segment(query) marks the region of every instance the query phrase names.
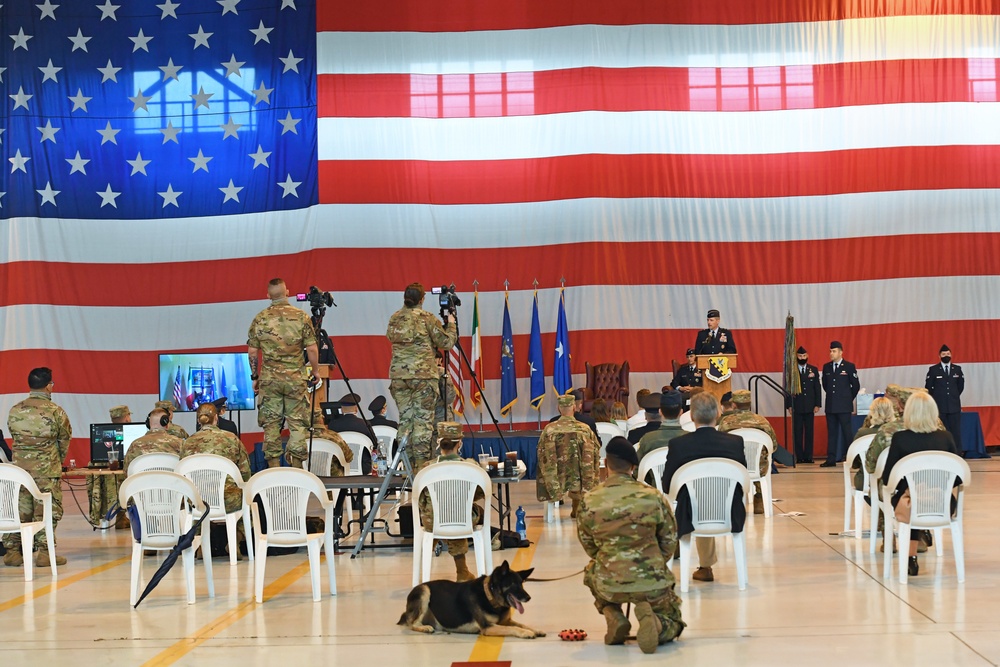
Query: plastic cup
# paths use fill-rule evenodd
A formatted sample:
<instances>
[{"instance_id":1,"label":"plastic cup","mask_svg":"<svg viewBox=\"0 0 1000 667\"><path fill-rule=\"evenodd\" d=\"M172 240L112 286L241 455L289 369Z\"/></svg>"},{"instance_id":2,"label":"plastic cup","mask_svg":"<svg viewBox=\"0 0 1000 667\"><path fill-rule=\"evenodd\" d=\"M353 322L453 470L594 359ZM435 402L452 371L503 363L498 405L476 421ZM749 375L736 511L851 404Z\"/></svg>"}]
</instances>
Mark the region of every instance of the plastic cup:
<instances>
[{"instance_id":1,"label":"plastic cup","mask_svg":"<svg viewBox=\"0 0 1000 667\"><path fill-rule=\"evenodd\" d=\"M480 453L478 456L479 464L484 470L488 470L488 462L490 455L485 453Z\"/></svg>"}]
</instances>

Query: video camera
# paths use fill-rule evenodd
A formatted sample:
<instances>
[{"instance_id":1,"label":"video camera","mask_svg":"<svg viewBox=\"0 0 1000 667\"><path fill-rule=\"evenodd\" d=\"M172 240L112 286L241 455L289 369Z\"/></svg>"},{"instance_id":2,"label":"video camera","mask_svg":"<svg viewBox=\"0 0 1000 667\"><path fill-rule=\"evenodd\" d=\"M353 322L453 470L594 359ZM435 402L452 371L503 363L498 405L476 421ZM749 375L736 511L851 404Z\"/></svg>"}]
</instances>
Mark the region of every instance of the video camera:
<instances>
[{"instance_id":1,"label":"video camera","mask_svg":"<svg viewBox=\"0 0 1000 667\"><path fill-rule=\"evenodd\" d=\"M309 293L299 293L295 296L298 302L309 301L313 316L322 319L327 307L331 306L337 307L330 292L322 292L315 286L311 286Z\"/></svg>"},{"instance_id":2,"label":"video camera","mask_svg":"<svg viewBox=\"0 0 1000 667\"><path fill-rule=\"evenodd\" d=\"M440 315L443 321L447 314L455 315L457 307L462 305L461 299L456 295L454 283L450 286L432 287L431 293L437 295L440 308Z\"/></svg>"}]
</instances>

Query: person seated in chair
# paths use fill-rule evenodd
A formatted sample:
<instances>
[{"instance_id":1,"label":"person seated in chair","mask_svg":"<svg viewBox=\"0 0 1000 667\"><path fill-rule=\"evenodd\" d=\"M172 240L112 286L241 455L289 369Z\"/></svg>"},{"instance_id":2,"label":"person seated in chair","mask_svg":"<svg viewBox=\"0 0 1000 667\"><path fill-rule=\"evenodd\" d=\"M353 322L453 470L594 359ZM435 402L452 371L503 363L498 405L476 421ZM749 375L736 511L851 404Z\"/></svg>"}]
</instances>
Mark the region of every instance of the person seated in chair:
<instances>
[{"instance_id":1,"label":"person seated in chair","mask_svg":"<svg viewBox=\"0 0 1000 667\"><path fill-rule=\"evenodd\" d=\"M648 432L639 440L637 453L639 462L652 451L668 446L669 441L686 433L680 425L679 419L684 401L683 395L678 391L672 389L660 395L659 409L662 420L657 430Z\"/></svg>"},{"instance_id":2,"label":"person seated in chair","mask_svg":"<svg viewBox=\"0 0 1000 667\"><path fill-rule=\"evenodd\" d=\"M372 415L368 422L373 427L379 425L387 426L398 429L398 422L391 420L386 417L386 407L387 403L386 399L383 395L379 395L369 403L368 408Z\"/></svg>"},{"instance_id":3,"label":"person seated in chair","mask_svg":"<svg viewBox=\"0 0 1000 667\"><path fill-rule=\"evenodd\" d=\"M540 435L537 447L537 465L536 498L543 502L562 502L567 495L572 499L571 517L575 519L582 494L594 487L598 480L601 443L598 437L584 424L575 418L576 400L574 394L565 394L558 398L559 418L545 427Z\"/></svg>"},{"instance_id":4,"label":"person seated in chair","mask_svg":"<svg viewBox=\"0 0 1000 667\"><path fill-rule=\"evenodd\" d=\"M153 453L171 453L179 456L184 440L166 431L170 423L168 413L163 408L154 408L148 415L146 421L147 433L134 440L126 453L123 463L123 468L126 472L134 459L141 455Z\"/></svg>"},{"instance_id":5,"label":"person seated in chair","mask_svg":"<svg viewBox=\"0 0 1000 667\"><path fill-rule=\"evenodd\" d=\"M360 398L357 394L349 393L341 397L339 401L341 414L326 421L328 428L339 433L348 432L357 432L365 435L371 440L373 448L377 443L377 439L359 415Z\"/></svg>"},{"instance_id":6,"label":"person seated in chair","mask_svg":"<svg viewBox=\"0 0 1000 667\"><path fill-rule=\"evenodd\" d=\"M719 421L718 428L720 432L727 433L739 428L749 428L759 430L765 433L770 437L772 445L772 452L778 447L775 431L766 418L750 411L751 397L751 392L747 390L738 390L724 396L731 396L731 403L724 402L723 408L729 408ZM754 514L764 514L763 500L759 482L755 482L754 507ZM759 460L759 476L764 477L768 470L768 454L762 447Z\"/></svg>"},{"instance_id":7,"label":"person seated in chair","mask_svg":"<svg viewBox=\"0 0 1000 667\"><path fill-rule=\"evenodd\" d=\"M611 417L610 410L607 401L602 398L596 398L592 404L590 416L596 423L604 422L605 423L614 423Z\"/></svg>"},{"instance_id":8,"label":"person seated in chair","mask_svg":"<svg viewBox=\"0 0 1000 667\"><path fill-rule=\"evenodd\" d=\"M717 457L731 459L746 467L743 438L714 430L719 417L720 405L714 395L700 392L691 398L691 414L696 431L671 439L662 479L662 488L669 490L673 475L686 463L704 458ZM716 561L715 537L696 537L695 542L699 557L699 567L692 575L693 580L707 582L715 581L712 567ZM686 486L677 495L676 517L679 537L694 531L690 498ZM744 490L738 484L732 500L732 532L742 532L747 514L743 499Z\"/></svg>"},{"instance_id":9,"label":"person seated in chair","mask_svg":"<svg viewBox=\"0 0 1000 667\"><path fill-rule=\"evenodd\" d=\"M637 445L646 434L654 432L658 430L661 424L662 417L660 411L660 406L662 394L658 392L654 392L646 395L640 402L640 407L644 408L646 421L645 425L631 429L628 433L627 438L633 445Z\"/></svg>"},{"instance_id":10,"label":"person seated in chair","mask_svg":"<svg viewBox=\"0 0 1000 667\"><path fill-rule=\"evenodd\" d=\"M646 424L646 412L642 405L644 398L650 394L651 390L647 388L642 388L637 392L635 397L638 408L637 412L627 419L627 425L630 432L633 429L641 427Z\"/></svg>"},{"instance_id":11,"label":"person seated in chair","mask_svg":"<svg viewBox=\"0 0 1000 667\"><path fill-rule=\"evenodd\" d=\"M438 462L465 460L460 455L463 433L461 424L454 422L440 422L437 426L439 439L440 455L428 465L433 465ZM468 551L468 538L442 540L455 562L457 582L471 581L477 577L468 569L466 558ZM421 524L425 530L431 530L434 524L434 514L430 495L425 488L418 500L418 507ZM477 489L474 495L472 512L474 525L482 526L485 496L481 489Z\"/></svg>"}]
</instances>

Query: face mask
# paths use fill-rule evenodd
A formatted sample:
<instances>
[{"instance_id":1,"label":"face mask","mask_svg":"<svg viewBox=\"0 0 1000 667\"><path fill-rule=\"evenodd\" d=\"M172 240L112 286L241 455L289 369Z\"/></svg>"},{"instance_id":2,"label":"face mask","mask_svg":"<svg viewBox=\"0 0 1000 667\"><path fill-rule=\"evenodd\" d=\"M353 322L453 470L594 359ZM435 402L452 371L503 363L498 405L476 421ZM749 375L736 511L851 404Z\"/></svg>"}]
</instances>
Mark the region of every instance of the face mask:
<instances>
[{"instance_id":1,"label":"face mask","mask_svg":"<svg viewBox=\"0 0 1000 667\"><path fill-rule=\"evenodd\" d=\"M941 357L941 362L947 364L951 362L951 356L943 356L945 357Z\"/></svg>"}]
</instances>

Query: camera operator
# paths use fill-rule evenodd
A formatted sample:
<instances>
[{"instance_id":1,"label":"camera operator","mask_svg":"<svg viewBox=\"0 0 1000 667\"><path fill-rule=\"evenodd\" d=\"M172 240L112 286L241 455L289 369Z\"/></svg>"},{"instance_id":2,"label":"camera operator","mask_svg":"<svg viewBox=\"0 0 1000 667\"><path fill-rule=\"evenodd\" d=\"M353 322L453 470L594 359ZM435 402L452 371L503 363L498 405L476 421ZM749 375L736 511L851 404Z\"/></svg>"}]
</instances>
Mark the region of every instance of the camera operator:
<instances>
[{"instance_id":1,"label":"camera operator","mask_svg":"<svg viewBox=\"0 0 1000 667\"><path fill-rule=\"evenodd\" d=\"M422 308L425 292L421 284L412 282L404 291L404 306L390 317L386 334L392 345L392 357L389 370L390 392L399 410L399 440L408 436L409 451L414 472L418 471L432 460L435 410L440 398L440 372L435 360L435 348L450 350L457 342L457 326L453 312L442 311L444 326L429 312Z\"/></svg>"},{"instance_id":2,"label":"camera operator","mask_svg":"<svg viewBox=\"0 0 1000 667\"><path fill-rule=\"evenodd\" d=\"M282 453L282 444L280 435L282 419L287 419L289 431L287 450L301 460L307 457L310 410L308 387L317 385L318 351L316 333L307 314L289 303L287 289L282 279L276 278L269 282L268 295L272 303L255 317L248 331L248 354L255 395L259 393L258 422L264 431L264 454L270 468L279 466ZM304 366L303 351L307 354L312 372L311 377Z\"/></svg>"}]
</instances>

